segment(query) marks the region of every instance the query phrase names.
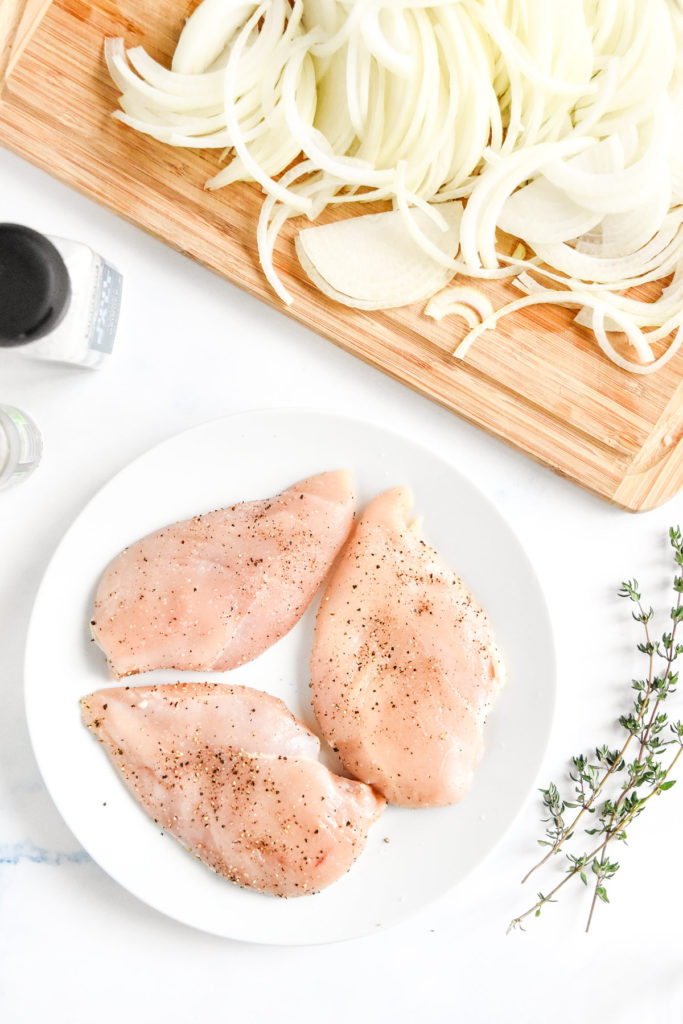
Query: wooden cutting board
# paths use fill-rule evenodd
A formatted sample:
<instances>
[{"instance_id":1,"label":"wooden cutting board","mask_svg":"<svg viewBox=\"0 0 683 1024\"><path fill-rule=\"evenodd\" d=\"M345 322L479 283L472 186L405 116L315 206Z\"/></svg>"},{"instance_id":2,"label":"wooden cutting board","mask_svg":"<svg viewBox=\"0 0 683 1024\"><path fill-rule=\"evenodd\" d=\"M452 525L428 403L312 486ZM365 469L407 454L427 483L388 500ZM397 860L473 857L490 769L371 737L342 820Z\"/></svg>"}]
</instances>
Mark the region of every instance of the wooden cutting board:
<instances>
[{"instance_id":1,"label":"wooden cutting board","mask_svg":"<svg viewBox=\"0 0 683 1024\"><path fill-rule=\"evenodd\" d=\"M300 224L291 221L278 246L276 262L296 302L286 311L271 292L258 266L254 229L262 196L254 186L238 185L214 194L203 190L203 182L218 169L217 152L175 150L137 134L109 117L118 104L103 61L103 38L122 34L129 45L143 44L154 57L168 61L193 0L0 0L0 143L319 333L597 494L628 510L644 510L665 503L683 487L683 350L658 373L645 377L628 374L606 361L587 332L574 324L572 312L541 305L513 316L475 342L465 363L454 360L450 353L463 332L462 322L452 317L438 323L424 316L421 305L383 313L361 313L337 306L312 288L298 266L292 240ZM508 284L485 285L495 306L520 294Z\"/></svg>"}]
</instances>

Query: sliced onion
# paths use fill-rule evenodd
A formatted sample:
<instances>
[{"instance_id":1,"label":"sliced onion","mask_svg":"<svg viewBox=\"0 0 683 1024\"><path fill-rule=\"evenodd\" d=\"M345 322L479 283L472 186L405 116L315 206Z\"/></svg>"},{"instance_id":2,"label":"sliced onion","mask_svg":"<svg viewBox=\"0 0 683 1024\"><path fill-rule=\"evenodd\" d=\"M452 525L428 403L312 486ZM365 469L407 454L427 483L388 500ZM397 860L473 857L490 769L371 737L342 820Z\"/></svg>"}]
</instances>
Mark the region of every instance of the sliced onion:
<instances>
[{"instance_id":1,"label":"sliced onion","mask_svg":"<svg viewBox=\"0 0 683 1024\"><path fill-rule=\"evenodd\" d=\"M241 0L203 0L188 19L182 32L174 53L172 71L184 74L197 74L205 71L224 49L237 30L242 27L258 4L254 2L245 3Z\"/></svg>"},{"instance_id":2,"label":"sliced onion","mask_svg":"<svg viewBox=\"0 0 683 1024\"><path fill-rule=\"evenodd\" d=\"M299 233L296 242L297 255L303 268L316 286L325 294L346 305L368 310L399 307L427 299L441 289L451 277L451 271L426 258L421 248L405 233L403 218L398 210L367 215L304 230ZM458 203L442 205L441 212L448 222L448 231L442 232L423 210L417 209L412 214L421 231L448 256L457 252L462 206Z\"/></svg>"},{"instance_id":3,"label":"sliced onion","mask_svg":"<svg viewBox=\"0 0 683 1024\"><path fill-rule=\"evenodd\" d=\"M447 304L435 304L432 298L425 308L424 314L438 321L447 316L455 316L464 320L470 329L476 327L481 321L474 309L466 304L461 302L454 301Z\"/></svg>"},{"instance_id":4,"label":"sliced onion","mask_svg":"<svg viewBox=\"0 0 683 1024\"><path fill-rule=\"evenodd\" d=\"M121 91L119 121L166 144L220 150L226 163L206 184L213 189L242 180L258 182L266 196L258 230L259 252L267 279L283 301L291 300L273 266L274 245L282 224L299 213L314 219L326 206L387 200L395 207L392 221L413 271L415 293L458 272L485 280L519 275L526 299L579 306L578 321L587 325L605 354L625 368L662 366L650 349L683 324L683 7L680 0L648 0L646 18L642 0L320 0L202 0L186 23L169 70L136 46L126 54L123 41L107 41L105 53L112 78ZM348 260L336 241L321 274L307 254L307 232L299 250L327 293L343 302L396 304L397 294L377 265L362 286L349 275ZM623 292L674 273L674 281L649 303ZM640 364L616 354L608 336L614 328L626 334ZM457 238L439 210L466 200ZM471 324L473 306L453 296L449 308ZM499 230L519 239L511 257L499 252ZM490 323L488 313L468 338ZM406 285L400 301L414 294Z\"/></svg>"},{"instance_id":5,"label":"sliced onion","mask_svg":"<svg viewBox=\"0 0 683 1024\"><path fill-rule=\"evenodd\" d=\"M609 139L595 145L584 157L598 157L590 171L576 161L549 161L543 168L544 176L576 202L587 208L603 214L624 212L633 208L635 197L651 196L658 189L663 174L668 173L668 156L664 125L662 119L658 118L653 129L653 139L640 159L623 170L613 170L609 173L601 173L599 169L600 149L619 136L613 136Z\"/></svg>"},{"instance_id":6,"label":"sliced onion","mask_svg":"<svg viewBox=\"0 0 683 1024\"><path fill-rule=\"evenodd\" d=\"M625 280L641 278L654 269L663 277L673 269L668 262L671 256L676 259L678 251L677 236L679 226L673 218L665 222L661 229L648 243L635 253L619 257L598 257L586 255L564 243L548 244L537 244L534 248L544 262L559 269L570 277L589 282L612 283L623 288Z\"/></svg>"},{"instance_id":7,"label":"sliced onion","mask_svg":"<svg viewBox=\"0 0 683 1024\"><path fill-rule=\"evenodd\" d=\"M513 193L506 201L498 218L498 228L510 234L527 239L531 243L556 243L571 240L590 231L602 222L603 215L578 204L545 178L538 178L530 184Z\"/></svg>"},{"instance_id":8,"label":"sliced onion","mask_svg":"<svg viewBox=\"0 0 683 1024\"><path fill-rule=\"evenodd\" d=\"M267 193L272 195L301 212L307 212L311 207L310 200L302 198L284 187L263 171L260 165L252 156L244 140L235 107L237 86L236 81L236 73L240 55L249 35L267 9L267 3L263 3L255 12L238 35L233 47L226 69L225 80L225 103L226 125L232 139L232 144L245 168Z\"/></svg>"},{"instance_id":9,"label":"sliced onion","mask_svg":"<svg viewBox=\"0 0 683 1024\"><path fill-rule=\"evenodd\" d=\"M570 138L557 143L544 143L518 153L490 166L472 192L463 217L461 244L463 258L467 265L475 269L481 266L490 269L497 266L495 251L495 235L497 222L506 200L517 187L555 156L560 156L585 149L587 142L586 138Z\"/></svg>"},{"instance_id":10,"label":"sliced onion","mask_svg":"<svg viewBox=\"0 0 683 1024\"><path fill-rule=\"evenodd\" d=\"M606 309L603 300L589 292L560 291L553 289L543 289L534 292L530 295L512 302L499 309L468 333L453 354L458 358L464 358L472 345L482 333L495 327L501 318L535 305L550 304L561 306L585 306L591 308L600 315L606 312L625 334L644 362L638 364L619 358L613 358L618 354L602 335L605 331L601 330L598 341L605 353L618 365L636 372L651 372L644 364L653 363L654 357L651 349L640 330L627 315L615 310Z\"/></svg>"},{"instance_id":11,"label":"sliced onion","mask_svg":"<svg viewBox=\"0 0 683 1024\"><path fill-rule=\"evenodd\" d=\"M491 301L481 290L466 286L453 286L433 296L424 312L435 319L440 319L455 312L462 316L462 307L473 310L478 322L494 314L494 310ZM470 326L476 326L476 322Z\"/></svg>"}]
</instances>

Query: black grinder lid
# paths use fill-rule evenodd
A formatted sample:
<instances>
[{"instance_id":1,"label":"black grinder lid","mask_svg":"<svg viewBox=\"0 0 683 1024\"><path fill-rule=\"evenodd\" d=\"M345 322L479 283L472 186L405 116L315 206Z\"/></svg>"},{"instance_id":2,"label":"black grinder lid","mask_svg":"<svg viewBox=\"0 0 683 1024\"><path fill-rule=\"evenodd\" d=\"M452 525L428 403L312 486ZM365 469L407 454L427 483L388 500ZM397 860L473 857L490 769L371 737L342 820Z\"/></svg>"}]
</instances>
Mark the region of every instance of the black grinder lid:
<instances>
[{"instance_id":1,"label":"black grinder lid","mask_svg":"<svg viewBox=\"0 0 683 1024\"><path fill-rule=\"evenodd\" d=\"M71 287L67 268L58 250L45 236L25 226L7 223L0 223L0 347L20 345L47 335L57 326L65 314L70 301Z\"/></svg>"}]
</instances>

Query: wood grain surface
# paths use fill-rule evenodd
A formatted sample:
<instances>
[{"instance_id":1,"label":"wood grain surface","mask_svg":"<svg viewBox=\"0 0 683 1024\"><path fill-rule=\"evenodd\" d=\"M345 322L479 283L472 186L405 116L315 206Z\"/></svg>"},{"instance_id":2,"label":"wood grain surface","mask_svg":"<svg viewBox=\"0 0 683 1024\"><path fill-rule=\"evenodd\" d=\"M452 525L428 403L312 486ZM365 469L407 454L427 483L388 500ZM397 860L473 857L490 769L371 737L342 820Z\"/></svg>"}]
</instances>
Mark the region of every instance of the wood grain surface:
<instances>
[{"instance_id":1,"label":"wood grain surface","mask_svg":"<svg viewBox=\"0 0 683 1024\"><path fill-rule=\"evenodd\" d=\"M254 185L238 185L216 192L206 192L202 184L217 171L218 152L173 149L134 132L109 117L117 105L117 92L109 80L103 57L104 37L122 35L130 45L143 44L156 59L169 59L184 20L197 0L52 0L0 0L0 143L313 330L597 494L629 510L645 510L670 500L683 486L683 349L659 372L646 377L627 374L603 358L589 332L575 325L572 311L546 306L528 309L508 318L477 341L463 364L450 354L464 331L462 322L452 317L438 323L424 316L422 305L381 313L357 312L335 304L314 290L299 267L292 244L302 221L289 221L276 251L276 263L295 302L284 309L261 274L256 251L255 227L262 196ZM499 282L482 285L496 306L520 295L511 285Z\"/></svg>"}]
</instances>

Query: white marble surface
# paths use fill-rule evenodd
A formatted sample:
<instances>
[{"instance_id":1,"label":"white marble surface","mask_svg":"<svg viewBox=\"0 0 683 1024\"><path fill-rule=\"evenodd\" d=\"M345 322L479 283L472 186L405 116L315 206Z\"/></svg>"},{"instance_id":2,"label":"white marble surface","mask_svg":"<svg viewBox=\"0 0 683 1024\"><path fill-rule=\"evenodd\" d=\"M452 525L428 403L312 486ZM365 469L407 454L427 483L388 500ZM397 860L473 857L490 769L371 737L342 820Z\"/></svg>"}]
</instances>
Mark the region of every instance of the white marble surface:
<instances>
[{"instance_id":1,"label":"white marble surface","mask_svg":"<svg viewBox=\"0 0 683 1024\"><path fill-rule=\"evenodd\" d=\"M401 926L347 944L313 948L256 947L210 937L165 919L117 887L78 846L44 790L29 744L22 699L22 663L27 623L36 590L50 555L70 521L104 481L136 455L170 434L234 410L279 406L320 407L358 416L408 434L453 461L494 500L526 546L545 588L555 628L559 665L557 718L538 784L562 776L569 754L617 735L612 724L628 695L628 680L640 670L633 646L637 634L615 592L623 576L637 575L653 601L665 601L670 571L665 529L683 518L683 499L643 516L631 516L600 502L242 293L4 151L0 155L1 218L88 242L121 268L125 276L124 313L114 358L102 373L89 373L30 362L5 351L0 357L0 402L15 404L33 415L45 438L44 462L30 481L0 496L0 1020L5 1024L117 1022L123 1019L159 1022L214 1020L293 1021L457 1020L477 1022L614 1021L683 1021L681 842L683 838L683 786L674 789L633 826L629 848L621 850L622 871L611 887L612 906L601 907L589 936L582 933L589 895L573 891L522 934L505 935L506 924L534 895L518 883L535 854L539 809L535 792L500 846L458 889Z\"/></svg>"}]
</instances>

